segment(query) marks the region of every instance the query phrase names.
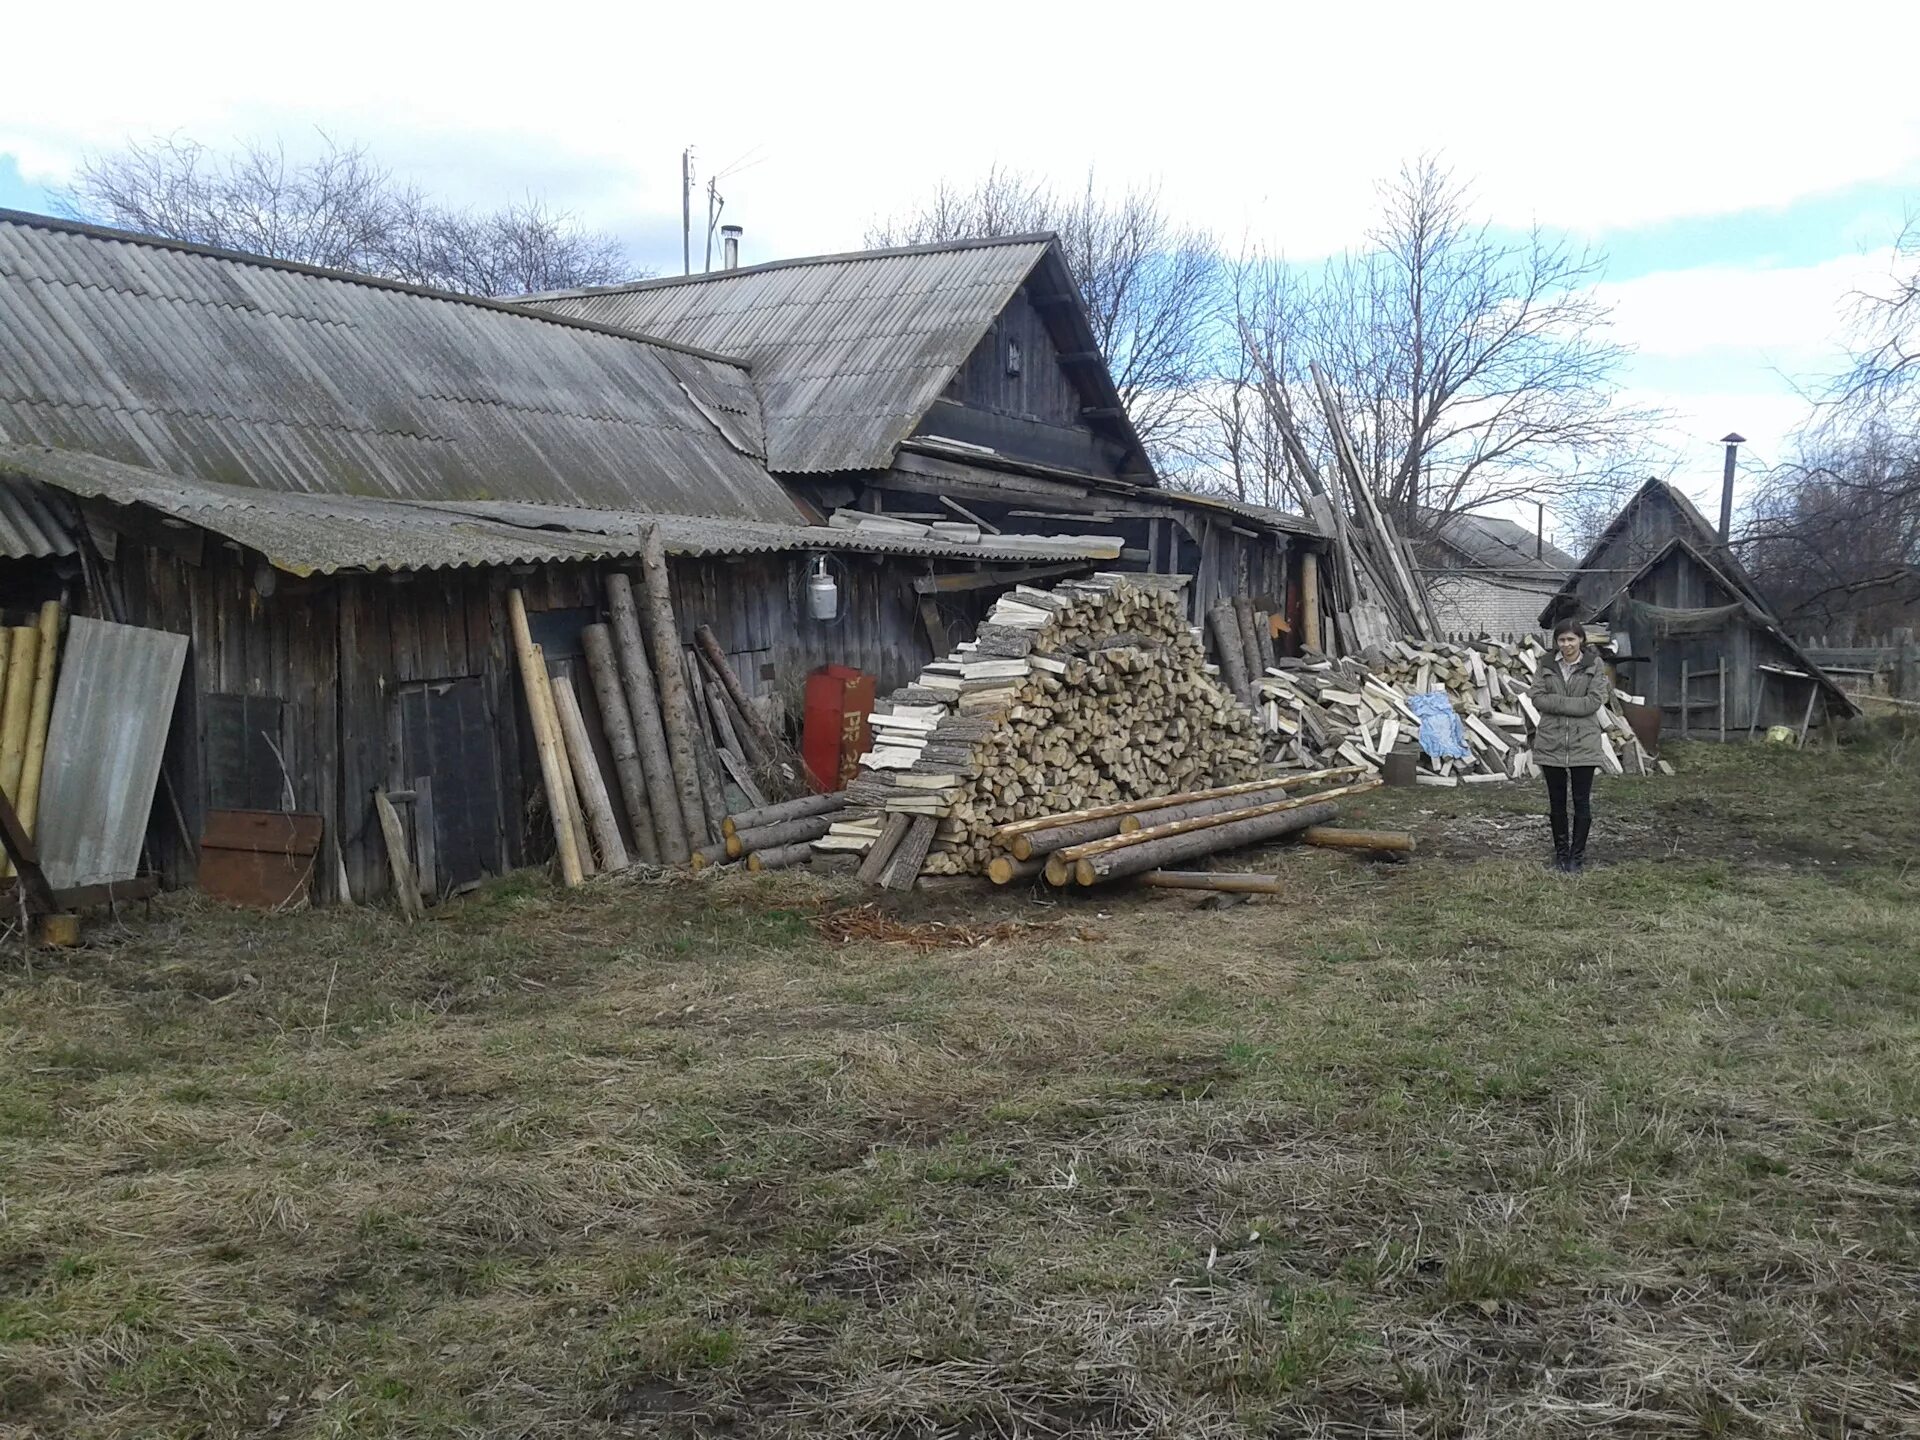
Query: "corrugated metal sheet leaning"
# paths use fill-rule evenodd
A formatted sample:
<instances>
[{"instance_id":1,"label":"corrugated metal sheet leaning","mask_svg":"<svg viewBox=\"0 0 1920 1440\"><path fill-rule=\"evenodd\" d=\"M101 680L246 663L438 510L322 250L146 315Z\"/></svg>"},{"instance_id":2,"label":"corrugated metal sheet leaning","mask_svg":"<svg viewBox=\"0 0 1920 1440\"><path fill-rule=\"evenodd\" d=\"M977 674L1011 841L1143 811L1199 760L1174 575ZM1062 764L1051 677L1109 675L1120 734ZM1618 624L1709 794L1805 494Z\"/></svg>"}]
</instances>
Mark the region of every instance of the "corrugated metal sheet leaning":
<instances>
[{"instance_id":1,"label":"corrugated metal sheet leaning","mask_svg":"<svg viewBox=\"0 0 1920 1440\"><path fill-rule=\"evenodd\" d=\"M198 479L284 491L430 499L502 496L791 522L799 513L765 466L758 395L740 361L565 316L0 210L0 328L7 361L0 375L0 437L79 450Z\"/></svg>"},{"instance_id":2,"label":"corrugated metal sheet leaning","mask_svg":"<svg viewBox=\"0 0 1920 1440\"><path fill-rule=\"evenodd\" d=\"M180 478L95 456L45 447L0 444L0 515L6 515L37 485L120 505L139 505L191 523L257 551L278 568L298 575L344 571L405 571L626 558L639 554L645 527L658 524L669 554L694 556L815 550L984 561L1027 561L1039 554L1098 560L1117 559L1123 542L1116 536L992 536L977 544L876 536L821 527L513 502L411 502L362 497L286 494Z\"/></svg>"}]
</instances>

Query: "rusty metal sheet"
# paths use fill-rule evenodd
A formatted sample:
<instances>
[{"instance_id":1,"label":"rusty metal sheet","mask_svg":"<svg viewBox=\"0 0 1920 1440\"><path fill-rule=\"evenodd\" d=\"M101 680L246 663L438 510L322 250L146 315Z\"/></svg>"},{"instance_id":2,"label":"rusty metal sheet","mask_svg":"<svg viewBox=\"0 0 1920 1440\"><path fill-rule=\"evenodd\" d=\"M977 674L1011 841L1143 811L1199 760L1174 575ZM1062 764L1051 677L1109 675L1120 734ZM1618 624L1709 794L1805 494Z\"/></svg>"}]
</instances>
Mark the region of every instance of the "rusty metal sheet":
<instances>
[{"instance_id":1,"label":"rusty metal sheet","mask_svg":"<svg viewBox=\"0 0 1920 1440\"><path fill-rule=\"evenodd\" d=\"M61 656L42 784L39 844L48 881L57 889L127 880L136 875L188 643L185 636L76 616Z\"/></svg>"}]
</instances>

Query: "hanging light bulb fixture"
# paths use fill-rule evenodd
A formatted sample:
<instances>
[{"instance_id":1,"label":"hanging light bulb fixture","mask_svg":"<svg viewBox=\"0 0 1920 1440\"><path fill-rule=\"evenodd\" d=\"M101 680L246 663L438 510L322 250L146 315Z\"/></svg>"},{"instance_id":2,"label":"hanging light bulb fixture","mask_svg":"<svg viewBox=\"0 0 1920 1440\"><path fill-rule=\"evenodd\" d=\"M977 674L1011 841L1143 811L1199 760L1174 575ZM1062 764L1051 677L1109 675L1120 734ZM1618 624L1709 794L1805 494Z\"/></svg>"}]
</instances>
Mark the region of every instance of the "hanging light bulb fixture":
<instances>
[{"instance_id":1,"label":"hanging light bulb fixture","mask_svg":"<svg viewBox=\"0 0 1920 1440\"><path fill-rule=\"evenodd\" d=\"M831 621L837 618L838 612L839 596L837 583L827 569L827 557L823 554L815 556L813 572L806 583L809 613L815 621Z\"/></svg>"}]
</instances>

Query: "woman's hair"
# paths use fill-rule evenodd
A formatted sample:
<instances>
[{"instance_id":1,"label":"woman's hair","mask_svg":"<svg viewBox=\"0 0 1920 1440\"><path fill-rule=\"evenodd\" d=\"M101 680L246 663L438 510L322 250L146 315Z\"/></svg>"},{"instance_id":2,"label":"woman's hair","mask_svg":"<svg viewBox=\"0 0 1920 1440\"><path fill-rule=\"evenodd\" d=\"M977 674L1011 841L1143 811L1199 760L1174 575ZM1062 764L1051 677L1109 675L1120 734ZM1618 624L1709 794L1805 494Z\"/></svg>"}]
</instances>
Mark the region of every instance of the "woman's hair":
<instances>
[{"instance_id":1,"label":"woman's hair","mask_svg":"<svg viewBox=\"0 0 1920 1440\"><path fill-rule=\"evenodd\" d=\"M1584 645L1585 639L1585 629L1583 625L1571 619L1565 619L1556 625L1552 633L1552 638L1556 641L1564 634L1572 634L1580 638Z\"/></svg>"}]
</instances>

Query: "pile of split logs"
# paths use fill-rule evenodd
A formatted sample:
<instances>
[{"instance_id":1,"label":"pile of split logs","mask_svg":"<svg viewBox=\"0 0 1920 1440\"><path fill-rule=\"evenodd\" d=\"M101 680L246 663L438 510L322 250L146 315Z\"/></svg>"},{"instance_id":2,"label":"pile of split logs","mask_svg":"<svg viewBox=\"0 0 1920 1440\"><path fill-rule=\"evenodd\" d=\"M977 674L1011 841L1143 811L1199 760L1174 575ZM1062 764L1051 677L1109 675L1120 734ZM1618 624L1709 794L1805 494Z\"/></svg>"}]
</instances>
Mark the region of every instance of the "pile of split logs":
<instances>
[{"instance_id":1,"label":"pile of split logs","mask_svg":"<svg viewBox=\"0 0 1920 1440\"><path fill-rule=\"evenodd\" d=\"M1529 738L1540 717L1528 696L1539 665L1549 662L1546 647L1532 637L1516 645L1481 639L1466 644L1392 641L1337 660L1316 656L1282 660L1265 668L1254 688L1261 723L1276 741L1268 759L1277 766L1309 770L1337 762L1379 770L1396 751L1419 764L1418 783L1446 786L1538 776ZM1600 713L1604 767L1611 774L1672 772L1644 750L1618 706L1639 703L1638 697L1616 694L1615 705ZM1418 742L1419 720L1408 701L1423 693L1445 694L1459 720L1471 757L1450 759L1425 755Z\"/></svg>"},{"instance_id":2,"label":"pile of split logs","mask_svg":"<svg viewBox=\"0 0 1920 1440\"><path fill-rule=\"evenodd\" d=\"M521 592L509 592L510 618L563 879L571 886L597 870L622 870L634 862L680 864L727 841L729 782L746 804L764 811L799 790L800 764L747 694L715 636L704 625L696 628L694 650L684 650L673 611L664 548L656 530L643 540L640 592L626 574L606 576L608 622L586 627L581 644L614 775L611 786L600 765L571 676L553 673L532 636Z\"/></svg>"}]
</instances>

